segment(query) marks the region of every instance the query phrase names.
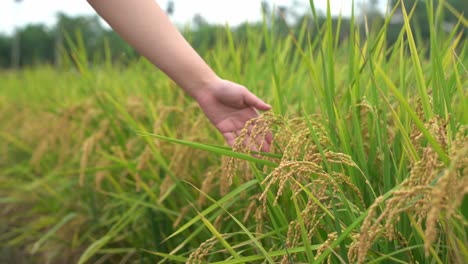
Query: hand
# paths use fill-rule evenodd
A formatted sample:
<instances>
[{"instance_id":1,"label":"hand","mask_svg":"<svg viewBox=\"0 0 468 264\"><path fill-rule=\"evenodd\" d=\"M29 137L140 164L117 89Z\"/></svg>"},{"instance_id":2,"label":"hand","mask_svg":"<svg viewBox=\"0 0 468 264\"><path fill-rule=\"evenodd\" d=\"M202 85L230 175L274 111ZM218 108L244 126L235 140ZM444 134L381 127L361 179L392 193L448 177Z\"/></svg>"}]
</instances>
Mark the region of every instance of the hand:
<instances>
[{"instance_id":1,"label":"hand","mask_svg":"<svg viewBox=\"0 0 468 264\"><path fill-rule=\"evenodd\" d=\"M235 139L240 133L247 121L259 115L256 109L264 111L271 109L271 106L267 104L257 97L243 86L230 81L224 80L218 78L204 89L200 89L200 93L196 98L200 106L208 118L213 124L223 135L225 139L230 146L234 146ZM268 132L261 150L268 153L272 140L272 134Z\"/></svg>"}]
</instances>

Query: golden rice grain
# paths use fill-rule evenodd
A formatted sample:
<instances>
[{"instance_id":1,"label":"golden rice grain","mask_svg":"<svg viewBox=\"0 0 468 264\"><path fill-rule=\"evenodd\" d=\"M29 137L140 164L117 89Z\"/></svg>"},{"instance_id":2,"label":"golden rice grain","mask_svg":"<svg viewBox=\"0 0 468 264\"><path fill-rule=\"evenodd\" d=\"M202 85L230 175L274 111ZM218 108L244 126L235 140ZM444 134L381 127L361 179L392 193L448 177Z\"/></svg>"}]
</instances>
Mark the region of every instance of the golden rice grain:
<instances>
[{"instance_id":1,"label":"golden rice grain","mask_svg":"<svg viewBox=\"0 0 468 264\"><path fill-rule=\"evenodd\" d=\"M218 238L215 236L212 237L201 244L200 245L197 249L191 253L187 261L186 260L186 264L200 264L204 262L205 261L203 261L205 257L213 247L217 244Z\"/></svg>"},{"instance_id":2,"label":"golden rice grain","mask_svg":"<svg viewBox=\"0 0 468 264\"><path fill-rule=\"evenodd\" d=\"M412 165L409 177L400 184L400 188L392 192L392 197L385 202L385 206L380 215L376 218L377 210L382 199L378 198L369 209L369 213L363 223L359 237L358 263L363 263L368 250L381 231L385 231L385 235L389 240L398 239L403 245L408 242L395 231L395 224L400 221L400 215L405 212L410 212L416 217L416 224L425 229L425 251L428 256L432 243L437 240L438 231L437 225L442 214L447 222L450 217L456 218L461 217L457 211L468 188L468 176L466 170L468 163L467 153L468 143L466 128L462 128L452 143L448 154L451 160L448 167L440 160L437 153L430 146L422 147L421 137L417 132L412 135L413 143L421 149L421 159ZM426 122L427 128L441 146L445 149L448 144L446 122L437 117Z\"/></svg>"}]
</instances>

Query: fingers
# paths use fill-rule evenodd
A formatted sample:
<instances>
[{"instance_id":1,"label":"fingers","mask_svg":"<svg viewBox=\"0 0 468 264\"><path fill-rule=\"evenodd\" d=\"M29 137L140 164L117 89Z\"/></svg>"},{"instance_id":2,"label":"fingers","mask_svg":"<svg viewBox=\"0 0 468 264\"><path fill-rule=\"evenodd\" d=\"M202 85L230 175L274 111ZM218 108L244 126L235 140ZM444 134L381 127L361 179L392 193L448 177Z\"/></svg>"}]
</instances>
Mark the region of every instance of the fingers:
<instances>
[{"instance_id":1,"label":"fingers","mask_svg":"<svg viewBox=\"0 0 468 264\"><path fill-rule=\"evenodd\" d=\"M271 109L271 106L267 104L252 93L247 90L246 91L243 95L244 103L245 105L250 106L263 111L266 111Z\"/></svg>"},{"instance_id":2,"label":"fingers","mask_svg":"<svg viewBox=\"0 0 468 264\"><path fill-rule=\"evenodd\" d=\"M268 152L270 151L270 147L272 143L273 139L273 135L271 131L268 131L266 135L265 136L265 141L262 147L262 151L264 152Z\"/></svg>"},{"instance_id":3,"label":"fingers","mask_svg":"<svg viewBox=\"0 0 468 264\"><path fill-rule=\"evenodd\" d=\"M229 146L233 147L235 143L235 140L237 136L232 132L225 132L227 133L223 133L223 135L225 139Z\"/></svg>"},{"instance_id":4,"label":"fingers","mask_svg":"<svg viewBox=\"0 0 468 264\"><path fill-rule=\"evenodd\" d=\"M266 142L269 144L271 144L273 140L273 135L271 131L268 131L265 137Z\"/></svg>"}]
</instances>

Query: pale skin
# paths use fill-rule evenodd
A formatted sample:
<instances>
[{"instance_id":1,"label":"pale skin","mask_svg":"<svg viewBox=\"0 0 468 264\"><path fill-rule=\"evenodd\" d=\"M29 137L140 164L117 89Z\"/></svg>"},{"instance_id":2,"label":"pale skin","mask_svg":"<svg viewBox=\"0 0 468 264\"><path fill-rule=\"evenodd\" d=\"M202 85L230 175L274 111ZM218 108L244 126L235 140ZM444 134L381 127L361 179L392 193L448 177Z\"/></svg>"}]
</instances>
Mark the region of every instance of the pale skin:
<instances>
[{"instance_id":1,"label":"pale skin","mask_svg":"<svg viewBox=\"0 0 468 264\"><path fill-rule=\"evenodd\" d=\"M87 0L90 4L113 29L142 55L164 72L182 88L187 94L195 99L209 120L222 134L229 145L234 145L236 137L240 132L247 121L258 116L257 110L265 111L270 109L271 107L252 93L244 86L230 81L221 79L205 62L190 45L171 22L165 13L154 0ZM268 151L273 137L269 133L261 151Z\"/></svg>"}]
</instances>

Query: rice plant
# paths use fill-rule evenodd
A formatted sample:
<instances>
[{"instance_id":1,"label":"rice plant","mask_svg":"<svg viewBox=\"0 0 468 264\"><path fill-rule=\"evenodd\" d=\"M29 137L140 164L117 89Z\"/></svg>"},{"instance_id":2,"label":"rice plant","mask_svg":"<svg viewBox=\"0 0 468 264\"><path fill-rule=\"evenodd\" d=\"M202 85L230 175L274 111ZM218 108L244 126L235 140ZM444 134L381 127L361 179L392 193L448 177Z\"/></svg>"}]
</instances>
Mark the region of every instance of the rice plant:
<instances>
[{"instance_id":1,"label":"rice plant","mask_svg":"<svg viewBox=\"0 0 468 264\"><path fill-rule=\"evenodd\" d=\"M166 77L145 60L131 62L127 65L90 65L83 45L69 41L71 52L64 59L73 68L57 69L46 66L14 72L1 72L0 109L0 152L1 250L12 259L32 263L308 263L468 263L468 206L467 143L468 99L467 43L462 34L468 26L466 18L458 13L459 21L450 32L441 31L435 22L443 9L454 11L446 1L426 1L431 24L430 51L418 45L410 24L413 11L401 6L404 24L395 43L390 45L387 40L387 30L397 6L390 10L381 28L375 32L361 31L353 13L349 39L337 46L339 24L333 26L330 11L324 23L303 24L299 32L291 31L287 38L276 38L273 25L264 21L262 32L248 27L249 42L237 42L232 36L217 43L215 48L203 56L223 78L234 78L273 104L273 110L248 123L232 148L223 146L223 138L209 124L194 101L187 97ZM275 135L270 153L256 152L269 130ZM317 17L314 2L310 1L311 11ZM318 35L312 40L309 30Z\"/></svg>"}]
</instances>

